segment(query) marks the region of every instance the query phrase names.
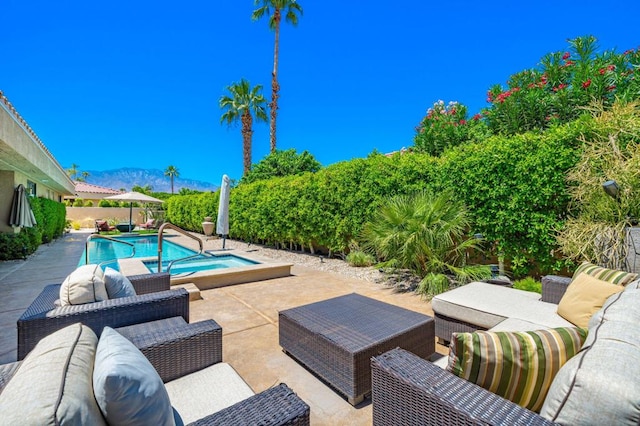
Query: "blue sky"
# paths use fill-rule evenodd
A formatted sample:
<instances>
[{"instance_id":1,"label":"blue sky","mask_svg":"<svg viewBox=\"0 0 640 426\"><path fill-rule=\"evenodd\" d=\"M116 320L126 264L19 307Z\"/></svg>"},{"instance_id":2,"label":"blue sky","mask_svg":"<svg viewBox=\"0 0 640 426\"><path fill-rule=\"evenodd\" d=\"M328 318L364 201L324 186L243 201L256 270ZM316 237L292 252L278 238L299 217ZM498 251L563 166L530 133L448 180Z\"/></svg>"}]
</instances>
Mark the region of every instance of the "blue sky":
<instances>
[{"instance_id":1,"label":"blue sky","mask_svg":"<svg viewBox=\"0 0 640 426\"><path fill-rule=\"evenodd\" d=\"M65 169L75 162L81 170L108 170L125 166L164 170L169 165L177 166L181 177L219 184L222 174L238 179L242 176L242 141L239 127L221 126L218 102L228 85L243 78L264 86L263 93L270 100L270 74L273 64L273 36L265 21L253 22L250 18L254 5L252 0L167 2L162 0L115 1L98 3L75 0L2 0L0 88ZM567 50L567 39L589 34L596 36L601 49L622 51L640 46L640 33L636 20L640 13L638 0L601 2L592 0L540 2L492 1L484 2L431 2L408 0L399 3L326 0L321 2L300 0L305 12L297 27L283 25L281 33L279 79L281 87L278 120L278 149L309 150L323 165L365 156L374 150L388 152L412 145L415 129L429 107L439 99L467 104L471 116L486 105L486 90L494 84L503 84L514 73L537 65L544 53ZM257 162L269 152L268 124L254 123L253 162Z\"/></svg>"}]
</instances>

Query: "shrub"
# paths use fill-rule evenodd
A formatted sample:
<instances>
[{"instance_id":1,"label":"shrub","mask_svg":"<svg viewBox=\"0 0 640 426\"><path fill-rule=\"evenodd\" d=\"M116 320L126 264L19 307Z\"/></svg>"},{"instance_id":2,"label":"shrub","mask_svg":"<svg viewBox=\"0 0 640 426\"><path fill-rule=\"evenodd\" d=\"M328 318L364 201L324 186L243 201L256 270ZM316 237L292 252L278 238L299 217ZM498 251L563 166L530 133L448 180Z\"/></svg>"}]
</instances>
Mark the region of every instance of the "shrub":
<instances>
[{"instance_id":1,"label":"shrub","mask_svg":"<svg viewBox=\"0 0 640 426\"><path fill-rule=\"evenodd\" d=\"M619 54L609 50L599 54L595 36L584 36L569 40L569 50L550 53L543 57L538 68L522 71L511 76L505 89L497 84L489 90L487 101L492 105L485 111L488 127L493 133L511 135L531 131L541 131L555 124L571 122L585 112L585 108L595 99L610 108L616 98L627 101L638 99L640 92L640 80L636 78L638 66L640 62L640 52L632 50Z\"/></svg>"},{"instance_id":2,"label":"shrub","mask_svg":"<svg viewBox=\"0 0 640 426\"><path fill-rule=\"evenodd\" d=\"M78 221L72 221L71 223L71 227L75 230L77 230L81 229L81 223Z\"/></svg>"},{"instance_id":3,"label":"shrub","mask_svg":"<svg viewBox=\"0 0 640 426\"><path fill-rule=\"evenodd\" d=\"M85 204L84 202L84 207L93 207L93 202L92 200L88 200Z\"/></svg>"},{"instance_id":4,"label":"shrub","mask_svg":"<svg viewBox=\"0 0 640 426\"><path fill-rule=\"evenodd\" d=\"M484 265L470 265L466 263L467 251L478 248L479 239L465 236L470 224L466 208L463 203L454 199L451 192L435 194L425 190L416 194L396 196L386 200L364 227L361 238L364 249L374 254L387 265L391 264L398 268L411 270L422 278L419 288L419 292L430 297L448 289L450 280L464 284L472 280L484 279L491 275L489 267Z\"/></svg>"},{"instance_id":5,"label":"shrub","mask_svg":"<svg viewBox=\"0 0 640 426\"><path fill-rule=\"evenodd\" d=\"M568 174L568 179L571 184L571 216L558 234L558 241L564 254L576 262L587 261L614 269L625 269L627 256L627 227L636 224L640 216L640 194L637 190L640 185L640 176L638 172L640 165L640 108L638 104L626 104L616 103L611 110L604 111L601 105L595 119L596 127L589 137L584 137L581 158ZM602 183L606 180L616 180L619 190L615 199L607 195L602 189Z\"/></svg>"},{"instance_id":6,"label":"shrub","mask_svg":"<svg viewBox=\"0 0 640 426\"><path fill-rule=\"evenodd\" d=\"M539 268L543 272L558 270L565 265L552 254L556 246L555 233L565 220L569 195L567 190L566 173L577 161L581 135L589 134L594 122L587 118L567 125L553 127L543 134L527 133L510 137L494 136L481 143L464 145L443 154L441 165L438 169L438 188L455 189L456 199L464 201L468 208L475 232L483 234L486 240L495 243L496 253L504 255L514 275L521 276Z\"/></svg>"},{"instance_id":7,"label":"shrub","mask_svg":"<svg viewBox=\"0 0 640 426\"><path fill-rule=\"evenodd\" d=\"M271 178L302 174L306 172L316 172L321 169L321 164L308 151L304 151L299 155L294 148L287 150L278 150L266 156L259 162L251 166L249 172L244 175L240 181L243 184Z\"/></svg>"},{"instance_id":8,"label":"shrub","mask_svg":"<svg viewBox=\"0 0 640 426\"><path fill-rule=\"evenodd\" d=\"M365 267L372 266L375 262L375 258L371 254L360 251L352 251L346 256L346 260L349 265L356 267Z\"/></svg>"},{"instance_id":9,"label":"shrub","mask_svg":"<svg viewBox=\"0 0 640 426\"><path fill-rule=\"evenodd\" d=\"M487 127L481 119L481 115L477 114L469 119L467 113L467 107L457 102L449 102L446 106L443 100L434 103L433 108L429 108L425 117L416 129L417 134L414 138L415 150L436 156L440 155L445 149L466 143L481 140L488 136Z\"/></svg>"},{"instance_id":10,"label":"shrub","mask_svg":"<svg viewBox=\"0 0 640 426\"><path fill-rule=\"evenodd\" d=\"M536 292L542 294L542 289L541 282L532 277L527 277L520 280L515 281L513 284L513 288L526 291Z\"/></svg>"},{"instance_id":11,"label":"shrub","mask_svg":"<svg viewBox=\"0 0 640 426\"><path fill-rule=\"evenodd\" d=\"M84 206L84 202L83 199L79 198L76 198L73 203L73 207L82 207Z\"/></svg>"},{"instance_id":12,"label":"shrub","mask_svg":"<svg viewBox=\"0 0 640 426\"><path fill-rule=\"evenodd\" d=\"M22 228L18 234L0 233L0 260L18 259L23 258L32 253L43 243L47 243L64 234L66 212L64 203L58 202L44 198L30 198L29 200L37 225L31 228Z\"/></svg>"},{"instance_id":13,"label":"shrub","mask_svg":"<svg viewBox=\"0 0 640 426\"><path fill-rule=\"evenodd\" d=\"M112 202L109 200L101 199L98 204L99 207L110 207L112 206Z\"/></svg>"}]
</instances>

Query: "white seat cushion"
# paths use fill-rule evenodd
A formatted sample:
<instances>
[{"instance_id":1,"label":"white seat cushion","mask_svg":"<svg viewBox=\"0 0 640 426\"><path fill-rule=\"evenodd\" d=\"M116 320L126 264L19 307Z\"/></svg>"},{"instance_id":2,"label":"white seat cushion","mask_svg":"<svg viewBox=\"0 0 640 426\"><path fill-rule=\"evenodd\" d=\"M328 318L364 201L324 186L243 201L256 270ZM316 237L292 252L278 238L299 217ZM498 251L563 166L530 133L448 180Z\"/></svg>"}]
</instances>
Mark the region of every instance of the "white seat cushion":
<instances>
[{"instance_id":1,"label":"white seat cushion","mask_svg":"<svg viewBox=\"0 0 640 426\"><path fill-rule=\"evenodd\" d=\"M180 416L183 422L187 424L223 409L254 395L253 391L231 366L226 363L218 363L204 369L179 378L165 384L173 408Z\"/></svg>"},{"instance_id":2,"label":"white seat cushion","mask_svg":"<svg viewBox=\"0 0 640 426\"><path fill-rule=\"evenodd\" d=\"M476 325L482 328L490 329L496 326L507 318L514 318L542 326L533 329L565 327L573 327L571 323L562 318L556 313L557 305L540 301L540 294L482 282L474 282L435 296L432 300L432 307L435 313Z\"/></svg>"}]
</instances>

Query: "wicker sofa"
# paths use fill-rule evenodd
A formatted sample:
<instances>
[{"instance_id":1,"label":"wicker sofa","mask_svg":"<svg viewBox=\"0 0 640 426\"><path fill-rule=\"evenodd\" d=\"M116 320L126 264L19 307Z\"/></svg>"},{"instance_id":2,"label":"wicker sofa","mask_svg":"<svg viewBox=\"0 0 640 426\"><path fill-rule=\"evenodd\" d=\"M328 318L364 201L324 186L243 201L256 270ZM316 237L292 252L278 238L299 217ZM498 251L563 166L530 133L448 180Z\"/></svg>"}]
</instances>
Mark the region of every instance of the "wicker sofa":
<instances>
[{"instance_id":1,"label":"wicker sofa","mask_svg":"<svg viewBox=\"0 0 640 426\"><path fill-rule=\"evenodd\" d=\"M170 275L166 273L134 275L128 277L136 290L136 296L113 299L79 305L57 306L61 284L48 285L43 290L25 311L17 321L18 348L17 359L22 360L42 338L70 324L81 322L89 327L99 336L104 326L119 327L172 317L180 316L189 322L189 295L185 288L170 290Z\"/></svg>"},{"instance_id":2,"label":"wicker sofa","mask_svg":"<svg viewBox=\"0 0 640 426\"><path fill-rule=\"evenodd\" d=\"M132 346L124 336L135 328L114 330L107 327L99 339L90 329L78 323L65 327L42 340L24 360L0 366L0 418L8 424L96 424L125 423L167 425L179 424L207 425L235 424L290 425L309 425L310 408L285 384L279 384L256 395L229 364L221 362L222 333L220 328L212 319L187 325L178 321L161 320L134 329L144 335ZM170 371L157 371L156 362L170 367ZM143 341L145 348L140 351L135 347ZM109 380L101 380L106 370ZM167 363L167 360L179 360L175 363Z\"/></svg>"},{"instance_id":3,"label":"wicker sofa","mask_svg":"<svg viewBox=\"0 0 640 426\"><path fill-rule=\"evenodd\" d=\"M595 313L589 321L587 338L579 352L563 364L553 380L539 415L455 375L437 365L401 349L392 350L372 360L373 425L419 425L428 424L495 425L596 424L640 424L640 330L636 327L640 319L640 280L627 284L624 290L610 296L602 308ZM505 318L492 328L501 331L522 331L548 327L535 322L548 324L550 315L545 304L556 306L572 279L564 277L550 276L543 279L543 302L532 297L529 303L541 308L539 318ZM478 315L483 325L474 324L467 318L440 317L440 336L444 341L452 338L442 334L447 328L463 332L487 328L487 321L496 321L503 312L493 312L495 317ZM488 287L485 299L502 292ZM522 308L516 303L512 307L519 315ZM436 329L438 333L438 317L436 312Z\"/></svg>"}]
</instances>

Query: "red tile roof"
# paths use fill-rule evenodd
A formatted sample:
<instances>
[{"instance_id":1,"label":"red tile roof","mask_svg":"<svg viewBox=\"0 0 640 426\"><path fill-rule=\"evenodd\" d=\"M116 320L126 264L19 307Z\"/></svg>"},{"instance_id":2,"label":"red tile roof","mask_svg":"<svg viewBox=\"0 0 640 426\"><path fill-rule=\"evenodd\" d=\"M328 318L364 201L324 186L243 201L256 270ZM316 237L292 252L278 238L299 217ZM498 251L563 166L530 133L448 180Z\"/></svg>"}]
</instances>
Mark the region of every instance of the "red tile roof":
<instances>
[{"instance_id":1,"label":"red tile roof","mask_svg":"<svg viewBox=\"0 0 640 426\"><path fill-rule=\"evenodd\" d=\"M123 192L108 188L95 185L84 182L75 181L75 189L76 193L82 192L83 193L109 194L115 195L120 194Z\"/></svg>"}]
</instances>

